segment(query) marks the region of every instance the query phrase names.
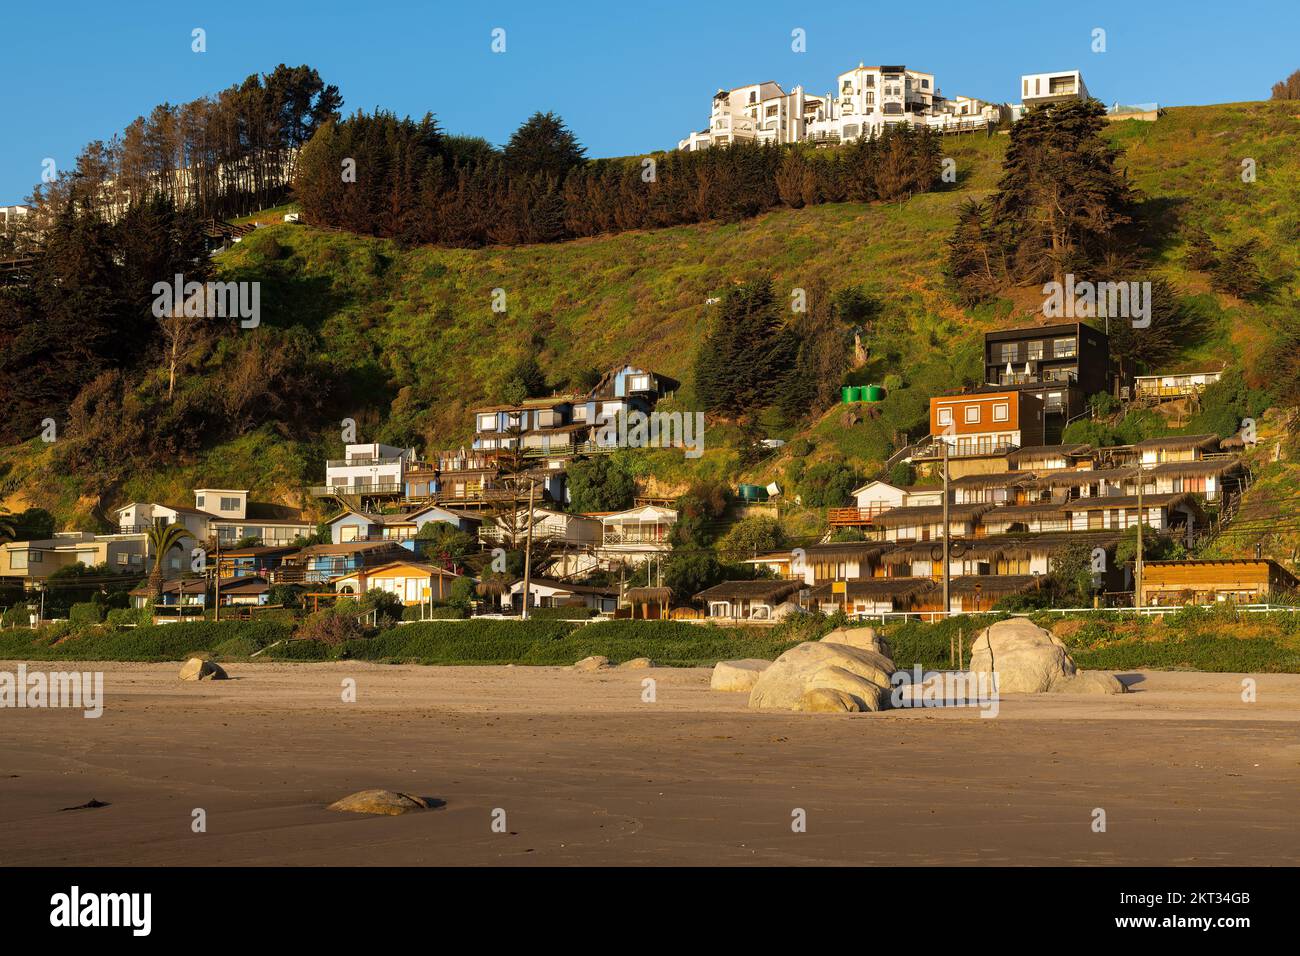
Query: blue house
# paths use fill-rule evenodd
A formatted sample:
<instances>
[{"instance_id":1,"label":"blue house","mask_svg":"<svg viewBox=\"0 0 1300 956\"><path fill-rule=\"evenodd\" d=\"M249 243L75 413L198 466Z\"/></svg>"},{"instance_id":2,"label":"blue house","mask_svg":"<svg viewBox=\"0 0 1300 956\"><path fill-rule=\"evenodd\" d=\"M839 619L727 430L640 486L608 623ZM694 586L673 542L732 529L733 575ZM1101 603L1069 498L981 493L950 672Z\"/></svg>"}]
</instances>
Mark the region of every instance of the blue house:
<instances>
[{"instance_id":1,"label":"blue house","mask_svg":"<svg viewBox=\"0 0 1300 956\"><path fill-rule=\"evenodd\" d=\"M399 514L375 514L347 511L328 522L333 543L338 544L357 542L390 542L401 546L412 552L416 551L415 540L421 528L430 522L444 522L460 530L473 533L482 522L479 517L433 505L429 505L416 510Z\"/></svg>"}]
</instances>

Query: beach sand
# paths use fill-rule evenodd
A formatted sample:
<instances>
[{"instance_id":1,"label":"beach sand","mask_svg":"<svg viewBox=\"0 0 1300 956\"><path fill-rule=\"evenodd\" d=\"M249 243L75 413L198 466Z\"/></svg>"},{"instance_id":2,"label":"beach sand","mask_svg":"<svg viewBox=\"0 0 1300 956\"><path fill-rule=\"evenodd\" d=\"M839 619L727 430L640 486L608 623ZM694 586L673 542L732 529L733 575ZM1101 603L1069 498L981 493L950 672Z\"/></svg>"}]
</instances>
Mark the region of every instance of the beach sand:
<instances>
[{"instance_id":1,"label":"beach sand","mask_svg":"<svg viewBox=\"0 0 1300 956\"><path fill-rule=\"evenodd\" d=\"M574 671L568 668L387 666L358 663L228 665L231 681L195 684L177 680L178 664L27 664L32 671L103 670L106 704L98 720L68 710L0 709L0 861L9 865L548 865L1300 864L1300 828L1293 826L1300 787L1300 675L1258 675L1258 701L1241 701L1242 675L1156 672L1122 675L1134 693L1114 697L1050 695L1005 698L995 720L963 707L852 715L812 715L748 711L745 695L710 691L708 669ZM326 804L367 787L405 791L445 802L437 809L393 818L330 813ZM192 832L194 809L206 811L206 833ZM645 677L656 679L654 703L642 702ZM1106 832L1093 831L1094 808L1105 810ZM343 702L342 684L356 681L356 702ZM796 809L806 815L806 833L791 830ZM108 807L64 811L95 798ZM505 833L492 830L497 810L504 811Z\"/></svg>"}]
</instances>

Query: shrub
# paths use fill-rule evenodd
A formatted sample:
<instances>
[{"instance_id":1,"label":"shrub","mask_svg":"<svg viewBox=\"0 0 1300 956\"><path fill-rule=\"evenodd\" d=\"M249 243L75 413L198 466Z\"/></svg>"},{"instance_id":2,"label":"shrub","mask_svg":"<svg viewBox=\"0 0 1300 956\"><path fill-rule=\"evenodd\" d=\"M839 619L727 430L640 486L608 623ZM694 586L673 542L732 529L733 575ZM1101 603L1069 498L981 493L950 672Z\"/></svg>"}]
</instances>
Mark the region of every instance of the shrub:
<instances>
[{"instance_id":1,"label":"shrub","mask_svg":"<svg viewBox=\"0 0 1300 956\"><path fill-rule=\"evenodd\" d=\"M29 627L32 619L32 613L25 603L15 605L7 609L0 618L0 625L6 628L13 627Z\"/></svg>"},{"instance_id":2,"label":"shrub","mask_svg":"<svg viewBox=\"0 0 1300 956\"><path fill-rule=\"evenodd\" d=\"M363 636L366 630L358 619L352 607L336 607L322 609L308 616L298 627L294 634L295 638L305 641L317 641L327 646L339 645L345 641Z\"/></svg>"},{"instance_id":3,"label":"shrub","mask_svg":"<svg viewBox=\"0 0 1300 956\"><path fill-rule=\"evenodd\" d=\"M464 619L469 616L467 607L448 604L430 607L417 605L404 608L402 617L403 621L414 621L444 619Z\"/></svg>"},{"instance_id":4,"label":"shrub","mask_svg":"<svg viewBox=\"0 0 1300 956\"><path fill-rule=\"evenodd\" d=\"M69 613L69 621L76 625L97 624L103 622L105 611L102 605L92 602L84 602L82 603L74 603L71 607Z\"/></svg>"},{"instance_id":5,"label":"shrub","mask_svg":"<svg viewBox=\"0 0 1300 956\"><path fill-rule=\"evenodd\" d=\"M138 608L128 608L114 609L107 612L106 621L111 627L121 627L125 625L148 626L152 624L152 604L146 604L146 606Z\"/></svg>"}]
</instances>

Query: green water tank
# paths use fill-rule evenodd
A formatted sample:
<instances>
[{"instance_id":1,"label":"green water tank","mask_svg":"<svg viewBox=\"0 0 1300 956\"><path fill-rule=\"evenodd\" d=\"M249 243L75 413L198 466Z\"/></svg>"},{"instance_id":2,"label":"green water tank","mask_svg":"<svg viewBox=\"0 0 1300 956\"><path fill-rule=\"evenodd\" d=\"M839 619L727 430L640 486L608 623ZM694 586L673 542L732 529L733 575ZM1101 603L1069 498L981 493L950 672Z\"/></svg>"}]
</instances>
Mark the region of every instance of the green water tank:
<instances>
[{"instance_id":1,"label":"green water tank","mask_svg":"<svg viewBox=\"0 0 1300 956\"><path fill-rule=\"evenodd\" d=\"M842 403L851 403L854 401L853 396L853 386L843 386L841 391L842 395Z\"/></svg>"},{"instance_id":2,"label":"green water tank","mask_svg":"<svg viewBox=\"0 0 1300 956\"><path fill-rule=\"evenodd\" d=\"M879 385L871 385L866 387L866 396L865 400L869 402L879 402L884 400L885 396L885 389Z\"/></svg>"}]
</instances>

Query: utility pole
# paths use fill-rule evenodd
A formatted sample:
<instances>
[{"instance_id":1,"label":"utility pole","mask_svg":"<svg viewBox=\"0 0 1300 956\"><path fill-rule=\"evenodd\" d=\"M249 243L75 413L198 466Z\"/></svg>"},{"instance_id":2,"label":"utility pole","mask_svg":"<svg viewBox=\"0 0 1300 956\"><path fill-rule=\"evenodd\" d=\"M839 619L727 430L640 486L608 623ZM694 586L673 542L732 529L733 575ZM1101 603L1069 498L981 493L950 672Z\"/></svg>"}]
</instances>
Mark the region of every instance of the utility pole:
<instances>
[{"instance_id":1,"label":"utility pole","mask_svg":"<svg viewBox=\"0 0 1300 956\"><path fill-rule=\"evenodd\" d=\"M1138 467L1138 484L1137 501L1138 519L1137 542L1135 562L1135 592L1134 605L1136 610L1140 613L1143 599L1142 590L1143 562L1143 533L1145 521L1143 505L1144 467L1140 461Z\"/></svg>"},{"instance_id":2,"label":"utility pole","mask_svg":"<svg viewBox=\"0 0 1300 956\"><path fill-rule=\"evenodd\" d=\"M942 510L943 532L942 555L942 598L945 620L949 617L951 612L950 595L950 539L949 535L950 525L950 509L949 444L945 437L943 441L943 491Z\"/></svg>"},{"instance_id":3,"label":"utility pole","mask_svg":"<svg viewBox=\"0 0 1300 956\"><path fill-rule=\"evenodd\" d=\"M215 550L214 593L214 622L220 622L220 575L221 571L220 564L221 553L219 533L216 539Z\"/></svg>"},{"instance_id":4,"label":"utility pole","mask_svg":"<svg viewBox=\"0 0 1300 956\"><path fill-rule=\"evenodd\" d=\"M525 552L524 581L521 620L527 620L529 607L531 572L531 548L533 535L535 479L529 477L529 493L527 519L527 528Z\"/></svg>"}]
</instances>

